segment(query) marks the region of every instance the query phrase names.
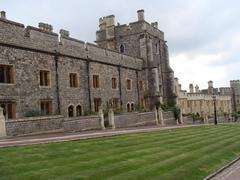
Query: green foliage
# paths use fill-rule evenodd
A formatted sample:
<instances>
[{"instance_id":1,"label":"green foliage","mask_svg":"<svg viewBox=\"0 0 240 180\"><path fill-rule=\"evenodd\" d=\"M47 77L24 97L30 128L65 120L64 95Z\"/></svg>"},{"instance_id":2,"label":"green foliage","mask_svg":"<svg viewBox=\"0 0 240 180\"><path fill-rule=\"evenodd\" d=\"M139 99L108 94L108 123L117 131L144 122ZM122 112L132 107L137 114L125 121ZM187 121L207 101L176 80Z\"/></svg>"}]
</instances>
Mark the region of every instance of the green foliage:
<instances>
[{"instance_id":1,"label":"green foliage","mask_svg":"<svg viewBox=\"0 0 240 180\"><path fill-rule=\"evenodd\" d=\"M175 106L174 106L172 110L174 114L175 120L179 120L180 119L180 115L181 111L179 107Z\"/></svg>"},{"instance_id":2,"label":"green foliage","mask_svg":"<svg viewBox=\"0 0 240 180\"><path fill-rule=\"evenodd\" d=\"M190 116L193 120L194 121L200 120L203 121L204 119L205 118L199 115L201 114L197 113L196 114L192 113L189 113L188 116Z\"/></svg>"},{"instance_id":3,"label":"green foliage","mask_svg":"<svg viewBox=\"0 0 240 180\"><path fill-rule=\"evenodd\" d=\"M98 112L89 111L85 111L84 114L84 116L89 116L98 115Z\"/></svg>"},{"instance_id":4,"label":"green foliage","mask_svg":"<svg viewBox=\"0 0 240 180\"><path fill-rule=\"evenodd\" d=\"M41 115L40 111L36 110L34 110L26 112L25 117L40 117Z\"/></svg>"}]
</instances>

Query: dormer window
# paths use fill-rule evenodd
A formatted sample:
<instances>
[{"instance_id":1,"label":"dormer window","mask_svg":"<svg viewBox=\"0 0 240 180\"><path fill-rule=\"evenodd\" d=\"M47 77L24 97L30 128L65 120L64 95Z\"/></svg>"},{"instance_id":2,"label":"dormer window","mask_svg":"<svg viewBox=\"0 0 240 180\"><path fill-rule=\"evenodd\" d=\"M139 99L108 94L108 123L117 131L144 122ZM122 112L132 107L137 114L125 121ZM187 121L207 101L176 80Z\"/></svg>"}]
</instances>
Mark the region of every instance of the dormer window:
<instances>
[{"instance_id":1,"label":"dormer window","mask_svg":"<svg viewBox=\"0 0 240 180\"><path fill-rule=\"evenodd\" d=\"M125 53L125 48L123 44L121 44L119 48L120 52L121 53Z\"/></svg>"}]
</instances>

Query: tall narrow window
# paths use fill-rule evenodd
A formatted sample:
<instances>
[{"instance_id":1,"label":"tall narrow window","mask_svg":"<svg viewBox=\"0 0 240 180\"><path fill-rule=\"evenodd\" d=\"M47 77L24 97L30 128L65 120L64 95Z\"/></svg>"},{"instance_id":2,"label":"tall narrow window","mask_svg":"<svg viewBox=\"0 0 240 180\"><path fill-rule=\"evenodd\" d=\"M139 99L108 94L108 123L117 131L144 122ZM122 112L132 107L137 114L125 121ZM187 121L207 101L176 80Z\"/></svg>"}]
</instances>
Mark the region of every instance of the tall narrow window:
<instances>
[{"instance_id":1,"label":"tall narrow window","mask_svg":"<svg viewBox=\"0 0 240 180\"><path fill-rule=\"evenodd\" d=\"M119 48L120 49L120 53L125 53L125 48L123 44L121 44Z\"/></svg>"},{"instance_id":2,"label":"tall narrow window","mask_svg":"<svg viewBox=\"0 0 240 180\"><path fill-rule=\"evenodd\" d=\"M117 79L116 78L112 78L112 89L117 89Z\"/></svg>"},{"instance_id":3,"label":"tall narrow window","mask_svg":"<svg viewBox=\"0 0 240 180\"><path fill-rule=\"evenodd\" d=\"M68 107L68 117L74 117L74 105L73 107L72 105Z\"/></svg>"},{"instance_id":4,"label":"tall narrow window","mask_svg":"<svg viewBox=\"0 0 240 180\"><path fill-rule=\"evenodd\" d=\"M95 112L98 112L101 105L101 98L95 98L94 101L94 108Z\"/></svg>"},{"instance_id":5,"label":"tall narrow window","mask_svg":"<svg viewBox=\"0 0 240 180\"><path fill-rule=\"evenodd\" d=\"M99 82L99 76L97 75L93 75L93 88L99 88L100 87Z\"/></svg>"},{"instance_id":6,"label":"tall narrow window","mask_svg":"<svg viewBox=\"0 0 240 180\"><path fill-rule=\"evenodd\" d=\"M69 75L70 83L70 87L74 87L74 88L78 87L78 83L77 74L75 73L70 73Z\"/></svg>"},{"instance_id":7,"label":"tall narrow window","mask_svg":"<svg viewBox=\"0 0 240 180\"><path fill-rule=\"evenodd\" d=\"M156 48L156 54L159 54L159 44L157 42L155 46Z\"/></svg>"},{"instance_id":8,"label":"tall narrow window","mask_svg":"<svg viewBox=\"0 0 240 180\"><path fill-rule=\"evenodd\" d=\"M119 107L119 99L117 98L113 98L112 102L112 106L114 109L118 109Z\"/></svg>"},{"instance_id":9,"label":"tall narrow window","mask_svg":"<svg viewBox=\"0 0 240 180\"><path fill-rule=\"evenodd\" d=\"M127 103L127 112L131 112L131 107L130 103Z\"/></svg>"},{"instance_id":10,"label":"tall narrow window","mask_svg":"<svg viewBox=\"0 0 240 180\"><path fill-rule=\"evenodd\" d=\"M82 116L82 109L81 105L78 105L76 108L76 116Z\"/></svg>"},{"instance_id":11,"label":"tall narrow window","mask_svg":"<svg viewBox=\"0 0 240 180\"><path fill-rule=\"evenodd\" d=\"M139 81L139 87L140 91L143 91L144 89L144 82L143 81Z\"/></svg>"},{"instance_id":12,"label":"tall narrow window","mask_svg":"<svg viewBox=\"0 0 240 180\"><path fill-rule=\"evenodd\" d=\"M0 83L13 84L14 82L14 75L13 66L11 65L0 65Z\"/></svg>"},{"instance_id":13,"label":"tall narrow window","mask_svg":"<svg viewBox=\"0 0 240 180\"><path fill-rule=\"evenodd\" d=\"M127 79L127 90L131 90L132 88L132 81L129 79Z\"/></svg>"},{"instance_id":14,"label":"tall narrow window","mask_svg":"<svg viewBox=\"0 0 240 180\"><path fill-rule=\"evenodd\" d=\"M10 102L0 102L0 105L3 109L3 113L6 119L15 119L16 117L16 103Z\"/></svg>"},{"instance_id":15,"label":"tall narrow window","mask_svg":"<svg viewBox=\"0 0 240 180\"><path fill-rule=\"evenodd\" d=\"M50 86L50 71L42 70L40 70L40 86Z\"/></svg>"},{"instance_id":16,"label":"tall narrow window","mask_svg":"<svg viewBox=\"0 0 240 180\"><path fill-rule=\"evenodd\" d=\"M41 114L41 115L46 116L52 115L53 111L52 113L52 101L44 101L46 100L40 102Z\"/></svg>"},{"instance_id":17,"label":"tall narrow window","mask_svg":"<svg viewBox=\"0 0 240 180\"><path fill-rule=\"evenodd\" d=\"M134 103L131 103L131 111L134 111L135 109L135 107Z\"/></svg>"}]
</instances>

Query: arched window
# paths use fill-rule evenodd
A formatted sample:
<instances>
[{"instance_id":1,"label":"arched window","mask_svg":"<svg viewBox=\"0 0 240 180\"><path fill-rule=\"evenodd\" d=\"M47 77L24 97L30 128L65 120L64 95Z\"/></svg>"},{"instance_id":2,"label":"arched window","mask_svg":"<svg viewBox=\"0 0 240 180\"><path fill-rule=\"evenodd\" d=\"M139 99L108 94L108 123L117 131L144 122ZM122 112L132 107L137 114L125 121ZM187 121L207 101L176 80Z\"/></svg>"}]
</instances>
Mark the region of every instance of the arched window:
<instances>
[{"instance_id":1,"label":"arched window","mask_svg":"<svg viewBox=\"0 0 240 180\"><path fill-rule=\"evenodd\" d=\"M123 44L121 44L119 48L120 49L120 53L125 53L125 48Z\"/></svg>"},{"instance_id":2,"label":"arched window","mask_svg":"<svg viewBox=\"0 0 240 180\"><path fill-rule=\"evenodd\" d=\"M130 112L131 111L131 107L130 103L127 103L127 112Z\"/></svg>"},{"instance_id":3,"label":"arched window","mask_svg":"<svg viewBox=\"0 0 240 180\"><path fill-rule=\"evenodd\" d=\"M74 106L72 105L71 104L68 108L68 117L74 117Z\"/></svg>"},{"instance_id":4,"label":"arched window","mask_svg":"<svg viewBox=\"0 0 240 180\"><path fill-rule=\"evenodd\" d=\"M82 106L80 105L79 104L76 108L76 116L82 116Z\"/></svg>"},{"instance_id":5,"label":"arched window","mask_svg":"<svg viewBox=\"0 0 240 180\"><path fill-rule=\"evenodd\" d=\"M135 107L134 103L131 103L131 111L134 111L135 109Z\"/></svg>"}]
</instances>

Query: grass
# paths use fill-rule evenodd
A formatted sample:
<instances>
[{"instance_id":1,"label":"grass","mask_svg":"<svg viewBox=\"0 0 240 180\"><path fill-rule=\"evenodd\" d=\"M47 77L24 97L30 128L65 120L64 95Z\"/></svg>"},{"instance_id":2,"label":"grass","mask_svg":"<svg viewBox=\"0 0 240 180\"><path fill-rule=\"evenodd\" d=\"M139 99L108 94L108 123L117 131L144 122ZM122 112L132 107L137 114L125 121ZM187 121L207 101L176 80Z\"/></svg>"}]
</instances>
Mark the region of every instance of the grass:
<instances>
[{"instance_id":1,"label":"grass","mask_svg":"<svg viewBox=\"0 0 240 180\"><path fill-rule=\"evenodd\" d=\"M228 163L240 155L240 125L220 125L218 126L206 126L180 129L168 131L163 131L106 138L53 144L37 145L14 148L4 148L0 149L0 179L13 180L38 180L57 179L61 180L82 179L165 179L172 179L176 180L185 179L193 180L202 179L219 168Z\"/></svg>"}]
</instances>

